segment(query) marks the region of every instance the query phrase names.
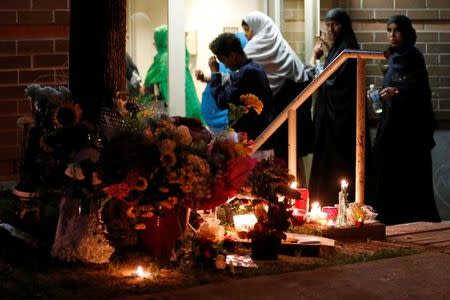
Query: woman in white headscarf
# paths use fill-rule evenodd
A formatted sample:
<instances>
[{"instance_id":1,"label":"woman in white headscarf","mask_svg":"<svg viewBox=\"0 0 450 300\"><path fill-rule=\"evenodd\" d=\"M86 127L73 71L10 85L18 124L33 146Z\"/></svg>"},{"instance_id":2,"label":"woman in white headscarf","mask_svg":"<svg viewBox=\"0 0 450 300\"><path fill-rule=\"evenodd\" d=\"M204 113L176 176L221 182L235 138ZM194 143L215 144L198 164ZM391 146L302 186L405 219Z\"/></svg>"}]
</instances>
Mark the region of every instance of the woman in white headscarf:
<instances>
[{"instance_id":1,"label":"woman in white headscarf","mask_svg":"<svg viewBox=\"0 0 450 300\"><path fill-rule=\"evenodd\" d=\"M274 106L277 114L283 111L290 102L295 99L298 95L310 82L304 66L298 57L283 37L279 29L270 17L259 11L253 11L243 18L242 25L248 41L247 45L244 50L248 57L258 64L262 65L267 74L271 90L274 97ZM297 111L297 118L298 122L297 127L299 139L298 142L299 155L302 156L312 152L312 134L313 130L310 109L311 111L311 99L308 99ZM287 125L285 124L278 133L278 149L275 150L276 155L283 158L287 158Z\"/></svg>"}]
</instances>

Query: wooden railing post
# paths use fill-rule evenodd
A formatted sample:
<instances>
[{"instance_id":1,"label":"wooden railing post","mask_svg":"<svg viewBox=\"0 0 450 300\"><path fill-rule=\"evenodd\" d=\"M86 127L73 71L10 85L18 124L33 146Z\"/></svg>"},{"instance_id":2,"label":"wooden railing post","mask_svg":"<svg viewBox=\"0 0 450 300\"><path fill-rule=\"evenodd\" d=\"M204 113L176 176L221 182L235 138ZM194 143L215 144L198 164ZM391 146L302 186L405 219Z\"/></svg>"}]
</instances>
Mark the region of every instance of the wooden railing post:
<instances>
[{"instance_id":1,"label":"wooden railing post","mask_svg":"<svg viewBox=\"0 0 450 300\"><path fill-rule=\"evenodd\" d=\"M364 204L365 194L365 147L366 105L366 77L365 60L358 56L357 59L357 82L356 125L356 149L355 188L355 201L359 204Z\"/></svg>"},{"instance_id":2,"label":"wooden railing post","mask_svg":"<svg viewBox=\"0 0 450 300\"><path fill-rule=\"evenodd\" d=\"M296 109L289 109L288 114L288 167L290 174L292 174L297 180L297 128L296 124L297 122L297 118Z\"/></svg>"},{"instance_id":3,"label":"wooden railing post","mask_svg":"<svg viewBox=\"0 0 450 300\"><path fill-rule=\"evenodd\" d=\"M365 148L366 102L366 82L365 59L372 59L380 60L385 59L383 52L377 51L351 50L345 50L329 64L319 76L311 82L275 119L260 135L254 142L252 148L252 152L257 151L272 134L289 118L288 133L288 152L288 167L290 172L297 177L296 136L296 110L348 59L357 59L357 98L356 137L356 150L355 185L355 200L357 203L364 204L365 197L364 193L365 189Z\"/></svg>"}]
</instances>

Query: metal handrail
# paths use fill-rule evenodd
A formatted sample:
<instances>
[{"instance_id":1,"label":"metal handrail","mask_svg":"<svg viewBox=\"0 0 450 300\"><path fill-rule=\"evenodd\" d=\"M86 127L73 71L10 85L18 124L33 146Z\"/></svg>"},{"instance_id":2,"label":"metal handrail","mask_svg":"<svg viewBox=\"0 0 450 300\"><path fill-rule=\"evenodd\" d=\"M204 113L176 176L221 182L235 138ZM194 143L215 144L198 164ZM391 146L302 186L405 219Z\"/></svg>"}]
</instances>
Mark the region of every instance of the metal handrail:
<instances>
[{"instance_id":1,"label":"metal handrail","mask_svg":"<svg viewBox=\"0 0 450 300\"><path fill-rule=\"evenodd\" d=\"M357 95L356 140L356 168L355 199L357 203L364 203L364 183L365 172L364 168L365 162L365 130L366 80L365 59L385 59L384 52L378 51L352 50L344 50L328 65L320 75L316 78L296 97L256 139L252 147L252 152L257 151L277 129L288 119L288 167L291 174L297 177L297 163L296 150L297 146L296 129L296 110L349 58L357 59Z\"/></svg>"}]
</instances>

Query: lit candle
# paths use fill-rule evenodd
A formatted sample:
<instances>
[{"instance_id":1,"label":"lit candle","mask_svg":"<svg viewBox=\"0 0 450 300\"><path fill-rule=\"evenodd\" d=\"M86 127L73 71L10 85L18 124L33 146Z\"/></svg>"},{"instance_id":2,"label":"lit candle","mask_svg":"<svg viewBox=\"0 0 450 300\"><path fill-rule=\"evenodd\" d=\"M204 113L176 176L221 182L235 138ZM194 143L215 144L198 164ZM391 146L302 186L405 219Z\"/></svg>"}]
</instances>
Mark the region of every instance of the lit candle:
<instances>
[{"instance_id":1,"label":"lit candle","mask_svg":"<svg viewBox=\"0 0 450 300\"><path fill-rule=\"evenodd\" d=\"M360 226L361 228L363 224L363 220L362 217L359 217L357 221L355 222L355 226L359 228Z\"/></svg>"},{"instance_id":2,"label":"lit candle","mask_svg":"<svg viewBox=\"0 0 450 300\"><path fill-rule=\"evenodd\" d=\"M150 276L150 273L145 271L144 270L142 266L138 266L135 272L134 271L134 275L140 278L146 278Z\"/></svg>"},{"instance_id":3,"label":"lit candle","mask_svg":"<svg viewBox=\"0 0 450 300\"><path fill-rule=\"evenodd\" d=\"M345 179L342 179L341 182L341 192L346 193L347 193L348 183Z\"/></svg>"},{"instance_id":4,"label":"lit candle","mask_svg":"<svg viewBox=\"0 0 450 300\"><path fill-rule=\"evenodd\" d=\"M336 223L337 226L346 226L347 224L347 218L348 198L348 192L347 194L348 183L344 178L341 182L341 191L339 192L338 199L339 200L338 205L338 213Z\"/></svg>"},{"instance_id":5,"label":"lit candle","mask_svg":"<svg viewBox=\"0 0 450 300\"><path fill-rule=\"evenodd\" d=\"M237 215L233 216L233 220L235 227L236 231L250 231L257 222L257 217L253 214L245 214L243 215Z\"/></svg>"}]
</instances>

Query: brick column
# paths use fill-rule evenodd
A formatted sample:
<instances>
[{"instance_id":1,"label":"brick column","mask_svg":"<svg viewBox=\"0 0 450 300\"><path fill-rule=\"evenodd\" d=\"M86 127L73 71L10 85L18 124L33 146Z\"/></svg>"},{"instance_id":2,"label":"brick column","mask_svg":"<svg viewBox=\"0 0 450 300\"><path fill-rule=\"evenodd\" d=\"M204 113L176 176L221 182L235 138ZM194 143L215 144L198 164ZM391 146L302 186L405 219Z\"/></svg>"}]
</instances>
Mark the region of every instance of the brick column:
<instances>
[{"instance_id":1,"label":"brick column","mask_svg":"<svg viewBox=\"0 0 450 300\"><path fill-rule=\"evenodd\" d=\"M67 85L68 81L68 44L70 15L69 0L1 0L0 5L0 135L1 139L0 150L0 181L16 179L18 159L20 155L21 131L17 127L16 122L18 117L30 113L27 101L23 97L25 88L28 84L37 83L54 86Z\"/></svg>"}]
</instances>

